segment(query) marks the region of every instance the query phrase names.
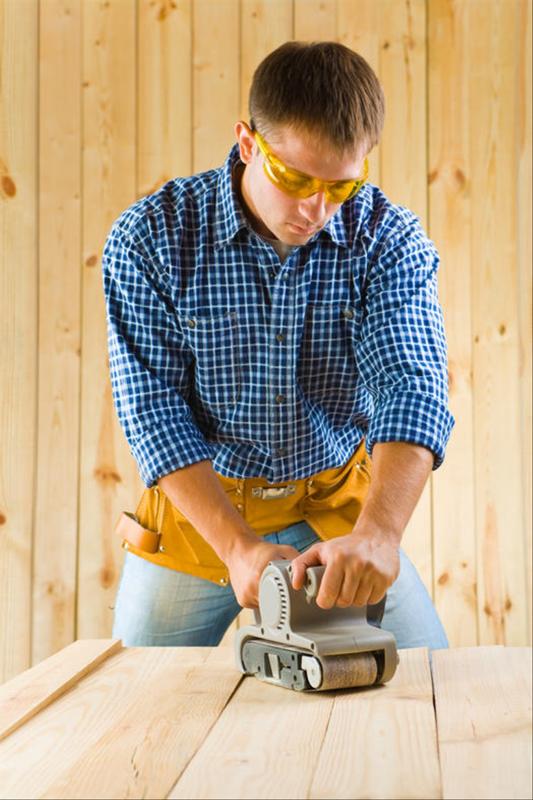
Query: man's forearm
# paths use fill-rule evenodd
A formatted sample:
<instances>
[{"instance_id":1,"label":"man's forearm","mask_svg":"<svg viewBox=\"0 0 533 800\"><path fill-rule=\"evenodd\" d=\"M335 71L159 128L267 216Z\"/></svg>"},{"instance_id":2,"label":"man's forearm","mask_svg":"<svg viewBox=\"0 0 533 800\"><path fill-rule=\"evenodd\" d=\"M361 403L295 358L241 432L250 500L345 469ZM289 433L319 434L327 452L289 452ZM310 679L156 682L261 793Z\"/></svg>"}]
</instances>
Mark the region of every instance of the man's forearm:
<instances>
[{"instance_id":1,"label":"man's forearm","mask_svg":"<svg viewBox=\"0 0 533 800\"><path fill-rule=\"evenodd\" d=\"M211 461L204 460L177 470L158 479L158 484L174 506L181 512L212 547L220 558L224 561L235 544L248 536L255 536L254 531L234 507L226 495L214 470Z\"/></svg>"},{"instance_id":2,"label":"man's forearm","mask_svg":"<svg viewBox=\"0 0 533 800\"><path fill-rule=\"evenodd\" d=\"M430 449L406 442L375 443L372 453L372 475L370 487L362 510L353 530L357 531L376 530L389 533L399 543L433 466L434 456Z\"/></svg>"}]
</instances>

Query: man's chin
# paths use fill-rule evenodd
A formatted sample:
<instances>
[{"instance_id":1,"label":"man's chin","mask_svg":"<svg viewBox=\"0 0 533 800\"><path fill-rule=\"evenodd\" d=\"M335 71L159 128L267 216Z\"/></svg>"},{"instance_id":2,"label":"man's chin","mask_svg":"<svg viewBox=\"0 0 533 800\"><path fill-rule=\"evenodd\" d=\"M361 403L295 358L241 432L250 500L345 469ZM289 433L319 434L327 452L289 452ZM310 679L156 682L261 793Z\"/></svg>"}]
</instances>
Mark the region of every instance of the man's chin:
<instances>
[{"instance_id":1,"label":"man's chin","mask_svg":"<svg viewBox=\"0 0 533 800\"><path fill-rule=\"evenodd\" d=\"M318 228L314 228L310 231L304 231L289 223L287 223L282 234L278 237L287 244L299 244L307 242L316 232Z\"/></svg>"}]
</instances>

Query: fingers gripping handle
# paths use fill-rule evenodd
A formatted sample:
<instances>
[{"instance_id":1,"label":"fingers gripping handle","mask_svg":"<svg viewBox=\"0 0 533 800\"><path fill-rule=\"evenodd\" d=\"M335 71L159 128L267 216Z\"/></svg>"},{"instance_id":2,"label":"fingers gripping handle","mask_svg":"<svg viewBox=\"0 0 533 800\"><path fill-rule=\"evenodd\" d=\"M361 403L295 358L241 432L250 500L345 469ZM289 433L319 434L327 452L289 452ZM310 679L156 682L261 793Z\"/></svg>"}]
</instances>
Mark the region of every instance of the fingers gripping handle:
<instances>
[{"instance_id":1,"label":"fingers gripping handle","mask_svg":"<svg viewBox=\"0 0 533 800\"><path fill-rule=\"evenodd\" d=\"M305 591L308 600L316 598L319 592L321 581L326 568L325 565L318 565L320 566L308 567L306 571L306 575L303 587ZM288 566L288 571L292 578L292 567Z\"/></svg>"}]
</instances>

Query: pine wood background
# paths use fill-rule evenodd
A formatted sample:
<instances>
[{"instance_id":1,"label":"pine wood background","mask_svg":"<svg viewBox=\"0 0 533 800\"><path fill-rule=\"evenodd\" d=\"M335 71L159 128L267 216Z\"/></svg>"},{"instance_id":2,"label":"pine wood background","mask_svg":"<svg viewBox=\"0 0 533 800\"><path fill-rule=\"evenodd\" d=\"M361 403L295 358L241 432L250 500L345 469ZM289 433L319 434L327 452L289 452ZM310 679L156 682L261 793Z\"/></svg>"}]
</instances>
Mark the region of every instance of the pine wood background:
<instances>
[{"instance_id":1,"label":"pine wood background","mask_svg":"<svg viewBox=\"0 0 533 800\"><path fill-rule=\"evenodd\" d=\"M341 41L361 53L377 72L385 90L387 109L383 139L370 156L370 178L393 200L416 212L441 253L440 296L444 309L450 356L450 404L456 421L443 466L431 476L402 541L434 599L453 646L484 644L526 645L531 638L531 0L73 0L0 0L0 347L0 679L5 680L78 638L109 636L123 552L111 531L122 509L134 510L143 487L113 409L108 368L100 253L112 222L125 207L171 178L221 165L233 141L233 123L247 114L247 95L253 69L266 54L287 39Z\"/></svg>"}]
</instances>

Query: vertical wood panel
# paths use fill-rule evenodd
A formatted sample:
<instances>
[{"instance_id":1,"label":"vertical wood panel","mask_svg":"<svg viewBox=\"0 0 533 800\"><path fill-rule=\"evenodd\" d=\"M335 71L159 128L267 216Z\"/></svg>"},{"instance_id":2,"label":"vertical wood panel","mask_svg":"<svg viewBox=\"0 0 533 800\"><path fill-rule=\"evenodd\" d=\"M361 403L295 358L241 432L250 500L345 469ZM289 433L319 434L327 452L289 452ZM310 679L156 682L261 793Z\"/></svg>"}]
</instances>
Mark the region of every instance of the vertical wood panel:
<instances>
[{"instance_id":1,"label":"vertical wood panel","mask_svg":"<svg viewBox=\"0 0 533 800\"><path fill-rule=\"evenodd\" d=\"M532 429L532 324L533 320L532 305L532 211L532 16L532 5L530 0L520 0L517 35L518 39L517 54L518 61L517 90L518 115L517 124L518 172L517 190L518 224L519 291L520 352L519 364L522 396L521 415L522 471L524 483L523 500L523 510L525 541L526 590L528 609L527 643L531 645L533 620L532 603L533 598L532 577L533 560L532 543L532 464L533 460L532 449L533 434Z\"/></svg>"},{"instance_id":2,"label":"vertical wood panel","mask_svg":"<svg viewBox=\"0 0 533 800\"><path fill-rule=\"evenodd\" d=\"M239 34L240 28L240 8L238 0L219 0L215 4L207 0L195 0L193 7L193 89L194 93L193 110L193 171L197 172L220 167L234 141L233 127L238 118L240 106Z\"/></svg>"},{"instance_id":3,"label":"vertical wood panel","mask_svg":"<svg viewBox=\"0 0 533 800\"><path fill-rule=\"evenodd\" d=\"M367 61L378 77L380 69L380 52L381 40L380 27L381 16L379 3L374 0L338 0L337 17L337 40L361 55ZM380 185L381 179L381 153L382 147L381 142L369 153L369 182L375 185ZM387 98L385 98L386 109L385 124L387 124Z\"/></svg>"},{"instance_id":4,"label":"vertical wood panel","mask_svg":"<svg viewBox=\"0 0 533 800\"><path fill-rule=\"evenodd\" d=\"M105 0L0 0L0 234L1 238L0 563L0 671L5 680L78 637L109 637L122 553L112 531L121 510L135 506L144 488L112 405L100 257L111 224L127 206L171 178L221 166L234 140L234 122L248 115L248 91L254 69L266 54L288 39L340 41L365 56L380 78L386 94L386 120L382 143L370 153L370 179L392 199L416 212L440 252L439 294L444 310L450 357L450 405L456 421L443 466L431 477L402 541L430 591L433 571L436 604L453 645L500 642L520 645L531 641L531 356L531 2L525 0L251 0Z\"/></svg>"},{"instance_id":5,"label":"vertical wood panel","mask_svg":"<svg viewBox=\"0 0 533 800\"><path fill-rule=\"evenodd\" d=\"M81 167L81 9L78 0L52 0L40 6L39 99L39 301L44 313L39 314L39 390L36 507L33 554L33 599L32 662L37 663L72 642L75 637L75 615L78 501L80 335Z\"/></svg>"},{"instance_id":6,"label":"vertical wood panel","mask_svg":"<svg viewBox=\"0 0 533 800\"><path fill-rule=\"evenodd\" d=\"M452 646L465 646L477 640L476 541L474 502L474 467L471 311L472 300L471 281L472 269L470 233L471 197L470 140L470 108L468 88L465 76L469 74L471 33L466 0L437 0L429 5L428 33L429 51L429 104L428 108L430 152L429 187L430 232L441 256L439 291L444 313L449 355L450 407L456 421L444 461L434 482L433 527L435 581L435 601Z\"/></svg>"},{"instance_id":7,"label":"vertical wood panel","mask_svg":"<svg viewBox=\"0 0 533 800\"><path fill-rule=\"evenodd\" d=\"M481 644L502 643L513 645L527 640L524 561L525 555L522 507L523 478L521 470L520 393L518 358L517 198L516 193L517 169L516 128L519 101L516 82L517 18L519 7L517 0L499 0L489 3L476 0L467 4L470 30L476 34L470 38L472 60L469 80L472 184L472 241L474 424L474 446L476 469L476 509L478 541L479 597L479 640Z\"/></svg>"},{"instance_id":8,"label":"vertical wood panel","mask_svg":"<svg viewBox=\"0 0 533 800\"><path fill-rule=\"evenodd\" d=\"M137 196L141 197L155 191L165 182L175 177L191 175L192 170L192 153L191 120L192 105L191 66L192 45L191 40L191 21L192 13L191 0L170 4L163 3L157 4L150 0L140 0L137 43L138 47L138 103L137 107L138 131L138 144L137 155L138 177Z\"/></svg>"},{"instance_id":9,"label":"vertical wood panel","mask_svg":"<svg viewBox=\"0 0 533 800\"><path fill-rule=\"evenodd\" d=\"M422 0L380 0L380 56L379 75L386 97L386 117L381 146L381 188L392 202L405 206L419 216L421 224L428 234L427 213L426 50L426 3ZM432 484L441 476L430 474L421 496L403 535L402 546L415 565L430 595L433 595L431 492Z\"/></svg>"},{"instance_id":10,"label":"vertical wood panel","mask_svg":"<svg viewBox=\"0 0 533 800\"><path fill-rule=\"evenodd\" d=\"M37 175L38 99L38 6L36 0L16 4L2 0L0 4L0 262L0 390L0 590L2 599L0 613L0 680L7 680L31 665L31 581L32 529L35 497L37 364L37 336L38 238L37 215L38 187Z\"/></svg>"},{"instance_id":11,"label":"vertical wood panel","mask_svg":"<svg viewBox=\"0 0 533 800\"><path fill-rule=\"evenodd\" d=\"M294 33L295 39L309 42L314 41L336 40L337 34L337 0L294 0Z\"/></svg>"},{"instance_id":12,"label":"vertical wood panel","mask_svg":"<svg viewBox=\"0 0 533 800\"><path fill-rule=\"evenodd\" d=\"M248 97L254 71L259 64L267 55L285 42L293 39L293 0L241 0L240 77L240 118L249 122Z\"/></svg>"},{"instance_id":13,"label":"vertical wood panel","mask_svg":"<svg viewBox=\"0 0 533 800\"><path fill-rule=\"evenodd\" d=\"M91 0L82 4L84 15L83 45L84 49L83 77L84 99L83 111L84 133L83 171L83 315L82 338L82 422L81 439L78 620L77 638L89 638L109 635L112 623L112 609L122 555L118 538L112 534L120 511L138 499L142 485L124 436L118 425L112 399L108 365L105 311L101 271L101 252L112 223L119 213L136 199L136 131L135 108L136 101L135 60L136 0L116 0L102 3Z\"/></svg>"}]
</instances>

